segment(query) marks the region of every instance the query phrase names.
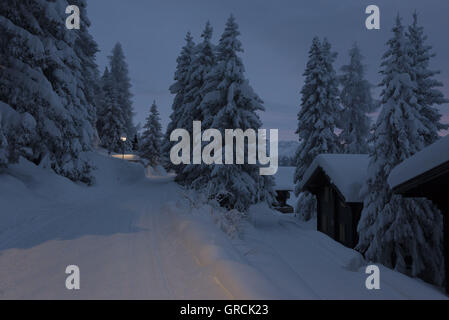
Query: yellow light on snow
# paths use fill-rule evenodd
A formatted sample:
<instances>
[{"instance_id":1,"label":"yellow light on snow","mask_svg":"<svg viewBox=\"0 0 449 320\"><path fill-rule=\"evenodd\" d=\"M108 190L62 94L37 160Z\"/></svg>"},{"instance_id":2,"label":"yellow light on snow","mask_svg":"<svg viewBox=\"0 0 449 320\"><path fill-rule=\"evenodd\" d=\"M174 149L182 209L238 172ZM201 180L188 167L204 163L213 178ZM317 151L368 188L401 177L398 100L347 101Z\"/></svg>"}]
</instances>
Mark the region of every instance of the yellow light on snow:
<instances>
[{"instance_id":1,"label":"yellow light on snow","mask_svg":"<svg viewBox=\"0 0 449 320\"><path fill-rule=\"evenodd\" d=\"M132 160L138 160L140 159L139 156L131 154L124 154L122 155L118 154L114 154L110 156L117 159Z\"/></svg>"}]
</instances>

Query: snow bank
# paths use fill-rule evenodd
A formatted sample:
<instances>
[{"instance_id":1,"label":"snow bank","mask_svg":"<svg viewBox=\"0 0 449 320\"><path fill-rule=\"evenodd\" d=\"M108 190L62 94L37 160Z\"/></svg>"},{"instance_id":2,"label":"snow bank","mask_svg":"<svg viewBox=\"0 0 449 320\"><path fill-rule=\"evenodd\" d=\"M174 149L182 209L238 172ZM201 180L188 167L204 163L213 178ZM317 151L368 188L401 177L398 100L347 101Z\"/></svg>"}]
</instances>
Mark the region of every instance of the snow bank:
<instances>
[{"instance_id":1,"label":"snow bank","mask_svg":"<svg viewBox=\"0 0 449 320\"><path fill-rule=\"evenodd\" d=\"M300 188L303 188L304 186L318 168L322 169L330 179L333 184L337 187L344 197L346 202L362 202L362 198L359 193L366 177L369 160L368 155L358 154L320 154L315 159L304 175L303 179L300 183Z\"/></svg>"},{"instance_id":2,"label":"snow bank","mask_svg":"<svg viewBox=\"0 0 449 320\"><path fill-rule=\"evenodd\" d=\"M144 168L140 163L134 163L110 157L95 153L88 153L88 157L91 159L95 166L93 173L96 183L94 184L104 186L111 186L119 184L121 185L126 184L132 184L145 179Z\"/></svg>"},{"instance_id":3,"label":"snow bank","mask_svg":"<svg viewBox=\"0 0 449 320\"><path fill-rule=\"evenodd\" d=\"M269 229L272 234L273 239L277 236L277 232L285 233L286 229L281 226L288 224L299 226L306 230L296 230L299 231L308 232L315 243L319 243L323 237L323 233L316 231L316 219L311 223L299 221L295 217L282 214L269 208L266 204L258 204L251 207L249 211L249 218L248 220L253 227L260 230ZM335 265L345 269L355 271L363 265L364 265L364 260L360 253L352 249L346 247L326 236L324 236L325 240L325 246L331 251L335 253L334 260Z\"/></svg>"},{"instance_id":4,"label":"snow bank","mask_svg":"<svg viewBox=\"0 0 449 320\"><path fill-rule=\"evenodd\" d=\"M367 276L365 269L369 263L365 261L359 252L348 248L330 238L326 235L316 230L316 221L302 222L292 216L280 214L261 204L250 207L248 222L243 225L242 229L243 236L234 242L234 246L243 255L250 265L259 271L268 280L280 287L295 299L442 299L446 299L439 289L428 284L419 279L414 279L378 264L381 275L381 290L366 290L365 283Z\"/></svg>"},{"instance_id":5,"label":"snow bank","mask_svg":"<svg viewBox=\"0 0 449 320\"><path fill-rule=\"evenodd\" d=\"M208 212L204 212L204 208L190 214L185 213L192 208L187 208L186 204L180 202L176 203L167 204L164 210L166 212L167 222L172 223L180 238L186 247L196 258L198 264L211 270L214 276L215 281L228 291L234 299L242 300L263 299L279 299L289 297L286 293L269 281L258 271L247 263L242 256L233 246L229 239L224 233L218 232L218 228L211 220Z\"/></svg>"},{"instance_id":6,"label":"snow bank","mask_svg":"<svg viewBox=\"0 0 449 320\"><path fill-rule=\"evenodd\" d=\"M168 176L168 174L164 168L162 166L158 165L154 167L150 166L147 166L145 170L145 174L147 178L164 177Z\"/></svg>"},{"instance_id":7,"label":"snow bank","mask_svg":"<svg viewBox=\"0 0 449 320\"><path fill-rule=\"evenodd\" d=\"M58 194L57 200L66 197L70 197L71 193L83 188L83 187L74 183L68 179L54 173L54 171L49 168L45 168L42 166L38 166L22 157L21 157L17 164L12 164L2 172L0 172L0 193L2 196L0 199L0 203L3 204L2 202L6 200L5 195L15 194L25 196L34 195L38 197L51 198Z\"/></svg>"},{"instance_id":8,"label":"snow bank","mask_svg":"<svg viewBox=\"0 0 449 320\"><path fill-rule=\"evenodd\" d=\"M388 179L388 182L391 188L394 188L444 163L449 162L449 135L431 145L425 148L408 159L407 159L393 169Z\"/></svg>"}]
</instances>

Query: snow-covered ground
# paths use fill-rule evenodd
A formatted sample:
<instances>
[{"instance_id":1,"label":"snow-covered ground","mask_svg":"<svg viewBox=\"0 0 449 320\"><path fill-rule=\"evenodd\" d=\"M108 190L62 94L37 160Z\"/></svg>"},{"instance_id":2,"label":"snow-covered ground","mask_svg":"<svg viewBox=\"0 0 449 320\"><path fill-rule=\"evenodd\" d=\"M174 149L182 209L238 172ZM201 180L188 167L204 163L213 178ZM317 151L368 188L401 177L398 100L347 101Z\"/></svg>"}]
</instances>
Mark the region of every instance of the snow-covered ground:
<instances>
[{"instance_id":1,"label":"snow-covered ground","mask_svg":"<svg viewBox=\"0 0 449 320\"><path fill-rule=\"evenodd\" d=\"M265 277L285 290L289 297L296 299L308 298L317 299L446 299L441 291L420 280L410 278L380 265L381 283L381 290L366 290L365 283L367 276L365 272L367 264L359 253L343 246L326 235L316 231L316 220L308 223L303 223L291 215L282 215L262 207L253 207L249 222L245 223L242 239L235 241L235 245L246 257L250 264L255 266Z\"/></svg>"},{"instance_id":2,"label":"snow-covered ground","mask_svg":"<svg viewBox=\"0 0 449 320\"><path fill-rule=\"evenodd\" d=\"M97 181L93 187L78 185L25 161L12 166L0 175L0 299L22 298L33 299L114 299L118 298L153 299L315 299L344 298L379 299L407 299L412 298L435 299L445 298L440 290L423 282L381 267L381 290L368 291L365 287L365 263L358 253L342 246L314 229L313 223L301 223L292 216L279 214L262 206L252 207L248 220L240 222L238 234L232 238L222 231L226 229L219 212L211 206L201 206L172 181L172 177L158 174L160 170L145 171L143 166L93 153L92 158L97 167L95 174ZM65 288L66 265L79 265L81 277L81 291L70 291Z\"/></svg>"}]
</instances>

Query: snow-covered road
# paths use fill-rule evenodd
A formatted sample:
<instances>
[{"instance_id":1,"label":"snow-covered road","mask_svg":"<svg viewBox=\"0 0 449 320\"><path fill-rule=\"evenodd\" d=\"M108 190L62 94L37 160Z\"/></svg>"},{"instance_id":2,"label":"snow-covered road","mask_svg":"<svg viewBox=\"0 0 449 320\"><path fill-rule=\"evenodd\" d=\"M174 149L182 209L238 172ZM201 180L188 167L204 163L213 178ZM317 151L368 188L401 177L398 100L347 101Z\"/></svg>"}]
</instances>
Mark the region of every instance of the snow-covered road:
<instances>
[{"instance_id":1,"label":"snow-covered road","mask_svg":"<svg viewBox=\"0 0 449 320\"><path fill-rule=\"evenodd\" d=\"M293 217L277 214L263 206L253 206L248 221L242 223L240 237L231 240L218 226L211 207L196 205L169 177L145 176L142 166L92 153L92 159L98 168L95 172L97 183L92 187L74 184L46 169L39 168L27 162L12 166L0 175L0 299L346 299L446 299L441 290L419 280L410 278L381 266L381 291L371 291L365 288L365 262L358 253L341 245L315 230L314 225L302 223ZM65 288L66 268L69 264L80 267L80 290L70 291Z\"/></svg>"},{"instance_id":2,"label":"snow-covered road","mask_svg":"<svg viewBox=\"0 0 449 320\"><path fill-rule=\"evenodd\" d=\"M171 224L162 215L161 206L180 190L167 178L149 180L129 176L114 184L115 173L104 171L100 187L87 188L76 186L70 187L60 179L50 182L47 188L55 187L66 193L67 198L51 201L53 196L44 194L39 190L34 190L36 196L22 195L29 203L21 203L19 194L10 193L8 200L3 192L0 201L3 207L14 204L9 213L18 215L17 220L6 229L0 229L0 299L18 298L23 299L122 299L229 299L231 295L214 278L206 268L202 268L177 238L172 236ZM65 270L68 265L77 265L80 269L81 291L68 291L65 286ZM20 187L33 190L34 180ZM38 171L28 167L35 180ZM18 182L9 177L12 187ZM135 178L132 183L125 180ZM16 208L20 202L23 208ZM7 185L3 179L3 188Z\"/></svg>"}]
</instances>

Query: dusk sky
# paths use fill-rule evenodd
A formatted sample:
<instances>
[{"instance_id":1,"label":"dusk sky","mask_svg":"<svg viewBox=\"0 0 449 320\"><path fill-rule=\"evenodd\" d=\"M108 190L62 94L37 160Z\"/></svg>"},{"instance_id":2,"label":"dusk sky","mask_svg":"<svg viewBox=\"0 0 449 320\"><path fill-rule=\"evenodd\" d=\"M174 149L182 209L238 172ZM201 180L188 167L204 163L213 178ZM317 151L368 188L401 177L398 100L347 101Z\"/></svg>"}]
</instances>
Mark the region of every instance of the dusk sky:
<instances>
[{"instance_id":1,"label":"dusk sky","mask_svg":"<svg viewBox=\"0 0 449 320\"><path fill-rule=\"evenodd\" d=\"M300 91L303 84L303 74L311 41L314 36L327 37L339 55L335 67L339 72L340 66L348 61L347 52L356 40L363 53L368 70L367 78L375 85L380 79L378 72L386 41L391 37L391 29L397 12L403 17L403 23L408 25L415 8L419 13L421 22L437 55L432 61L432 67L441 71L439 78L444 84L443 92L449 98L449 43L447 35L449 28L449 0L379 0L375 1L355 0L307 0L253 0L249 1L235 0L167 0L163 1L143 0L88 0L88 12L92 24L91 31L101 50L97 59L102 72L112 48L117 41L122 43L129 66L134 96L135 123L143 123L153 100L157 100L164 128L167 123L173 97L168 90L173 81L177 57L183 44L186 32L191 31L197 42L207 20L214 26L214 42L218 41L229 14L234 14L240 27L241 39L245 52L242 56L246 69L246 75L254 89L265 102L266 112L260 114L264 127L279 129L281 140L296 140L295 130L297 123L296 117L300 103ZM381 13L381 30L367 30L365 26L365 8L371 4L379 5ZM441 108L445 122L449 123L449 105ZM374 92L376 99L378 92L377 88Z\"/></svg>"}]
</instances>

